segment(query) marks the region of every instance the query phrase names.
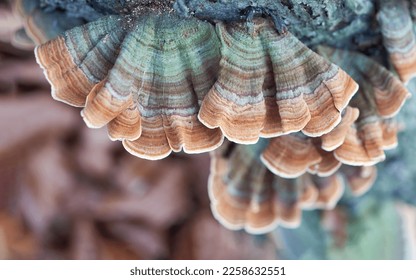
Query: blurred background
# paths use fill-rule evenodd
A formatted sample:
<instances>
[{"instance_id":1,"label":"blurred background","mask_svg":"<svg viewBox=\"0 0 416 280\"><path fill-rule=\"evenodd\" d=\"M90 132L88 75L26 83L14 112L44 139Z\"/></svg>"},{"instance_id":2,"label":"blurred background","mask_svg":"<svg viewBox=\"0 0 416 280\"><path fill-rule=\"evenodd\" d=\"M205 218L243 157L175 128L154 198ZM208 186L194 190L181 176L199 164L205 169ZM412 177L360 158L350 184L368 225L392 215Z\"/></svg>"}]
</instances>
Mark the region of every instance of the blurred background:
<instances>
[{"instance_id":1,"label":"blurred background","mask_svg":"<svg viewBox=\"0 0 416 280\"><path fill-rule=\"evenodd\" d=\"M212 216L207 191L207 183L209 172L209 154L195 155L175 154L164 160L150 161L139 159L126 152L119 142L110 142L106 130L88 129L80 116L80 110L60 103L51 98L49 85L34 58L32 45L20 31L23 23L4 5L0 5L0 259L416 259L416 109L415 97L408 101L398 118L403 125L398 148L387 153L387 160L378 167L378 179L371 191L357 199L347 191L335 209L330 211L304 211L301 227L297 229L278 228L270 234L253 236L243 232L232 232L222 227ZM412 91L416 93L414 82Z\"/></svg>"}]
</instances>

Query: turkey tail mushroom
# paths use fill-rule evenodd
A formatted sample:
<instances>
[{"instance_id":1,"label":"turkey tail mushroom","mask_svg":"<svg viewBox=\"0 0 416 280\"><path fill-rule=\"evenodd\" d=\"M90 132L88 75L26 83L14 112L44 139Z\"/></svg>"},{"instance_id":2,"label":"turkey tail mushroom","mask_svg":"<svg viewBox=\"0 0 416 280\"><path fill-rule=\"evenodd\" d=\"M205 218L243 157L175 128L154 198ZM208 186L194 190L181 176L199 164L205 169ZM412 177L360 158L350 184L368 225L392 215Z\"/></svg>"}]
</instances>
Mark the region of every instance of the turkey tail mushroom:
<instances>
[{"instance_id":1,"label":"turkey tail mushroom","mask_svg":"<svg viewBox=\"0 0 416 280\"><path fill-rule=\"evenodd\" d=\"M311 174L316 175L320 177L327 177L332 175L340 168L342 164L335 156L333 152L328 152L318 147L316 149L319 154L320 154L321 160L320 162L314 165L309 166L307 171Z\"/></svg>"},{"instance_id":2,"label":"turkey tail mushroom","mask_svg":"<svg viewBox=\"0 0 416 280\"><path fill-rule=\"evenodd\" d=\"M306 172L310 166L316 165L322 161L322 157L317 150L311 139L299 133L300 134L294 134L286 135L270 139L269 143L261 155L261 159L264 165L275 174L284 178L294 178L298 177Z\"/></svg>"},{"instance_id":3,"label":"turkey tail mushroom","mask_svg":"<svg viewBox=\"0 0 416 280\"><path fill-rule=\"evenodd\" d=\"M77 27L66 32L57 38L37 47L35 53L38 62L43 69L46 76L52 87L52 97L55 99L76 107L84 107L88 95L97 84L106 78L117 57L118 49L125 37L126 31L122 24L121 17L109 16L88 24Z\"/></svg>"},{"instance_id":4,"label":"turkey tail mushroom","mask_svg":"<svg viewBox=\"0 0 416 280\"><path fill-rule=\"evenodd\" d=\"M227 138L234 142L246 144L255 143L259 137L273 137L298 131L310 136L319 136L332 130L341 120L341 113L357 90L358 86L346 73L309 49L290 33L278 34L271 21L264 19L254 19L254 31L249 33L244 23L217 24L217 32L222 42L220 67L217 81L202 102L199 118L207 127L214 128L219 127Z\"/></svg>"},{"instance_id":5,"label":"turkey tail mushroom","mask_svg":"<svg viewBox=\"0 0 416 280\"><path fill-rule=\"evenodd\" d=\"M211 153L211 170L208 187L213 215L218 221L226 227L233 230L239 230L243 229L250 233L260 234L269 232L279 225L291 228L299 226L301 222L302 210L315 209L333 209L344 192L344 184L341 177L343 172L338 171L326 177L306 174L291 179L283 178L272 173L261 161L259 156L266 145L267 141L249 146L231 143L226 141L223 146Z\"/></svg>"},{"instance_id":6,"label":"turkey tail mushroom","mask_svg":"<svg viewBox=\"0 0 416 280\"><path fill-rule=\"evenodd\" d=\"M271 194L269 187L268 178L266 178L267 170L262 164L256 163L256 157L255 152L250 149L250 146L236 146L231 154L227 155L227 148L221 154L222 147L211 153L211 170L208 188L211 201L211 208L214 216L221 224L230 229L235 230L245 229L248 232L257 234L271 231L278 223L278 217L274 205L267 199ZM228 145L234 145L229 142Z\"/></svg>"},{"instance_id":7,"label":"turkey tail mushroom","mask_svg":"<svg viewBox=\"0 0 416 280\"><path fill-rule=\"evenodd\" d=\"M359 109L348 106L344 111L341 123L330 132L321 136L321 140L322 144L321 145L322 149L329 152L334 150L341 146L344 142L347 135L351 127L359 117Z\"/></svg>"},{"instance_id":8,"label":"turkey tail mushroom","mask_svg":"<svg viewBox=\"0 0 416 280\"><path fill-rule=\"evenodd\" d=\"M406 1L402 0L380 0L380 10L377 16L378 21L381 27L381 31L383 36L383 43L390 56L390 60L402 81L408 83L412 78L416 76L416 38L414 33L412 20Z\"/></svg>"},{"instance_id":9,"label":"turkey tail mushroom","mask_svg":"<svg viewBox=\"0 0 416 280\"><path fill-rule=\"evenodd\" d=\"M219 129L207 129L197 118L200 103L215 81L219 60L219 41L211 24L195 20L184 20L168 15L147 15L133 20L123 16L108 16L83 26L75 28L36 49L37 58L53 87L52 94L55 98L75 106L85 107L81 114L89 127L98 127L108 125L110 138L122 140L125 148L134 155L149 159L159 159L167 156L173 151L177 152L182 149L190 154L213 150L222 143L223 137Z\"/></svg>"},{"instance_id":10,"label":"turkey tail mushroom","mask_svg":"<svg viewBox=\"0 0 416 280\"><path fill-rule=\"evenodd\" d=\"M371 188L375 181L377 177L377 168L374 166L362 166L358 167L352 166L346 166L346 165L342 167L342 172L347 182L350 189L355 196L360 196L367 192Z\"/></svg>"},{"instance_id":11,"label":"turkey tail mushroom","mask_svg":"<svg viewBox=\"0 0 416 280\"><path fill-rule=\"evenodd\" d=\"M326 46L318 46L318 53L326 57L338 65L343 69L360 85L360 89L366 96L369 100L372 109L375 109L378 115L383 118L392 118L399 112L407 99L411 96L406 86L387 69L371 58L357 52L331 48Z\"/></svg>"},{"instance_id":12,"label":"turkey tail mushroom","mask_svg":"<svg viewBox=\"0 0 416 280\"><path fill-rule=\"evenodd\" d=\"M335 157L341 162L348 165L357 166L366 166L373 165L382 161L385 159L385 155L384 151L391 148L391 138L395 139L395 137L391 135L391 132L383 128L382 121L373 116L370 116L359 120L356 127L352 127L343 144L337 149L334 152ZM388 131L390 135L383 135Z\"/></svg>"},{"instance_id":13,"label":"turkey tail mushroom","mask_svg":"<svg viewBox=\"0 0 416 280\"><path fill-rule=\"evenodd\" d=\"M348 165L354 165L358 166L365 165L373 165L385 159L384 150L391 148L394 145L396 137L393 133L397 132L393 125L386 126L394 116L398 113L405 102L411 95L403 83L385 68L372 59L360 53L320 46L317 51L341 67L355 79L361 88L351 101L349 106L356 107L359 111L359 116L355 122L349 128L348 132L342 145L334 150L335 157L341 162Z\"/></svg>"},{"instance_id":14,"label":"turkey tail mushroom","mask_svg":"<svg viewBox=\"0 0 416 280\"><path fill-rule=\"evenodd\" d=\"M318 191L318 196L314 205L315 208L322 209L333 209L336 205L343 194L345 187L340 175L339 174L335 174L328 177L311 176L312 181Z\"/></svg>"},{"instance_id":15,"label":"turkey tail mushroom","mask_svg":"<svg viewBox=\"0 0 416 280\"><path fill-rule=\"evenodd\" d=\"M245 146L226 142L224 146L211 153L211 173L208 187L211 201L211 206L214 216L226 227L234 230L243 229L250 233L259 234L271 231L278 225L289 227L297 227L301 221L301 208L306 207L313 203L317 196L315 189L307 189L302 178L286 179L279 177L270 172L261 162L259 156L259 149L263 149L260 144Z\"/></svg>"}]
</instances>

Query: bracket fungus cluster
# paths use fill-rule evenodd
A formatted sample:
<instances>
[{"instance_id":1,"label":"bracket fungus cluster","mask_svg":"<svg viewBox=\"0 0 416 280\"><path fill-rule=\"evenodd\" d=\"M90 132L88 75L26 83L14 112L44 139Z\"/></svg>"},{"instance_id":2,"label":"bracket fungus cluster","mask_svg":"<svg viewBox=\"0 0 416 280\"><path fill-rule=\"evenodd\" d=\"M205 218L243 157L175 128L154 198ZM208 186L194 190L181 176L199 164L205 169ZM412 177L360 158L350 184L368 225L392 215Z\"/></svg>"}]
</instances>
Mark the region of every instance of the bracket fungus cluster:
<instances>
[{"instance_id":1,"label":"bracket fungus cluster","mask_svg":"<svg viewBox=\"0 0 416 280\"><path fill-rule=\"evenodd\" d=\"M158 1L145 1L152 7L164 6L158 12L137 0L132 7L119 12L106 8L97 0L92 7L101 6L102 17L63 32L35 49L37 60L52 86L52 97L82 109L81 115L88 126L94 128L107 126L110 139L122 141L126 150L139 157L154 160L166 157L172 152L200 153L211 151L212 162L209 189L214 215L225 226L232 229L244 229L252 233L265 233L280 225L291 227L300 225L302 209L334 207L348 185L353 193L359 195L369 189L376 177L375 164L385 159L385 151L396 146L399 127L394 118L410 94L405 85L416 73L416 43L409 3L415 1L391 0L368 1L365 11L359 11L350 0L351 11L343 16L373 13L376 29L383 43L378 52L362 51L362 43L355 49L346 47L305 44L291 32L291 10L309 12L304 1L293 1L295 8L288 6L287 1L218 1L177 1L169 10ZM212 8L219 5L228 13L228 17ZM380 53L387 55L394 70L382 59Z\"/></svg>"},{"instance_id":2,"label":"bracket fungus cluster","mask_svg":"<svg viewBox=\"0 0 416 280\"><path fill-rule=\"evenodd\" d=\"M206 128L197 118L199 105L214 82L219 58L219 44L212 26L196 20L190 21L175 19L170 16L155 16L151 15L138 18L130 26L126 26L126 17L109 16L67 32L62 36L36 48L37 57L53 87L53 97L73 105L83 107L82 116L89 127L101 127L107 125L110 138L122 140L125 148L133 154L148 159L158 159L166 157L172 150L179 152L182 148L187 152L192 153L203 152L215 149L222 143L223 138L219 130ZM175 29L170 28L173 21ZM176 40L179 35L183 40Z\"/></svg>"},{"instance_id":3,"label":"bracket fungus cluster","mask_svg":"<svg viewBox=\"0 0 416 280\"><path fill-rule=\"evenodd\" d=\"M221 41L221 58L217 80L203 101L199 115L200 120L210 128L220 127L223 133L228 139L237 143L246 144L256 143L260 137L274 137L293 132L301 131L306 135L319 136L332 130L340 121L340 113L346 106L358 87L346 73L309 49L290 33L278 34L271 21L264 19L254 20L251 30L247 31L247 26L243 23L217 25L217 33Z\"/></svg>"},{"instance_id":4,"label":"bracket fungus cluster","mask_svg":"<svg viewBox=\"0 0 416 280\"><path fill-rule=\"evenodd\" d=\"M245 28L244 23L226 25L217 23L216 31L211 24L194 19L183 19L168 15L145 15L130 21L124 16L109 16L68 31L61 36L36 48L36 56L51 84L53 97L75 106L85 107L81 114L89 127L101 127L107 125L110 138L122 140L126 149L137 156L149 159L159 159L167 156L170 152L183 150L190 153L203 152L216 149L223 142L223 135L232 141L244 144L255 144L260 137L272 137L300 131L309 136L320 136L331 131L341 120L341 113L359 86L342 70L308 48L289 33L279 34L267 19L254 20L253 35Z\"/></svg>"}]
</instances>

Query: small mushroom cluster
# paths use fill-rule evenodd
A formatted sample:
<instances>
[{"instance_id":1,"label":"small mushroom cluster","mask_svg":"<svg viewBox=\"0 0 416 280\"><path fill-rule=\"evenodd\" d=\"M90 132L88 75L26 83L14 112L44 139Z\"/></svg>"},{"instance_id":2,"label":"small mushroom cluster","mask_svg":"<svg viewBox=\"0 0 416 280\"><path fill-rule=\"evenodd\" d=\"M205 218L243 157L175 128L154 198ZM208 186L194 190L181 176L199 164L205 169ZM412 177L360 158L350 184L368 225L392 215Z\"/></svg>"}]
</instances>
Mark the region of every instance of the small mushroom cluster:
<instances>
[{"instance_id":1,"label":"small mushroom cluster","mask_svg":"<svg viewBox=\"0 0 416 280\"><path fill-rule=\"evenodd\" d=\"M265 233L280 225L291 227L299 225L301 218L301 209L320 208L333 208L343 192L346 181L354 194L362 194L372 185L376 176L375 164L385 159L384 151L396 146L399 127L393 118L410 95L405 85L416 73L416 43L412 20L407 1L380 0L377 18L385 50L398 77L375 59L355 51L319 46L312 50L284 28L277 26L275 17L260 16L244 20L207 22L193 17L183 18L173 13L159 13L147 12L103 16L96 20L69 30L34 49L37 59L52 87L52 96L56 99L82 109L81 114L86 124L92 128L107 127L110 140L120 140L127 151L142 158L155 160L165 158L172 152L199 153L213 151L209 189L214 216L225 226L232 229L244 229L252 233Z\"/></svg>"}]
</instances>

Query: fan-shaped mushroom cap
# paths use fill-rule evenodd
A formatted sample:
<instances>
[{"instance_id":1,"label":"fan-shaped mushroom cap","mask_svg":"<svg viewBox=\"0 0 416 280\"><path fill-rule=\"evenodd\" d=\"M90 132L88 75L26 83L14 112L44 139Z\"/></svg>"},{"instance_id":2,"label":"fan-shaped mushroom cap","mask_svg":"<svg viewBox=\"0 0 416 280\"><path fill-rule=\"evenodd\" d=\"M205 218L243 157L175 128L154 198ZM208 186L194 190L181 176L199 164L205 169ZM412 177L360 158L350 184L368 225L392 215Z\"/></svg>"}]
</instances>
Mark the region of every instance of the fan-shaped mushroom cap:
<instances>
[{"instance_id":1,"label":"fan-shaped mushroom cap","mask_svg":"<svg viewBox=\"0 0 416 280\"><path fill-rule=\"evenodd\" d=\"M313 138L306 136L301 133L294 133L287 135L272 138L265 142L265 148L261 155L262 162L275 174L284 178L295 178L307 172L323 177L329 176L333 174L338 170L342 163L334 156L334 151L344 143L348 133L351 133L353 124L357 120L359 111L357 108L347 107L343 115L341 123L333 129L330 133L322 135L321 137Z\"/></svg>"},{"instance_id":2,"label":"fan-shaped mushroom cap","mask_svg":"<svg viewBox=\"0 0 416 280\"><path fill-rule=\"evenodd\" d=\"M404 104L406 100L410 97L410 93L404 84L387 69L374 60L362 54L356 52L332 48L324 46L318 46L318 53L326 57L344 69L360 86L360 91L365 94L370 110L374 110L381 118L390 118L396 115ZM360 116L364 111L360 110Z\"/></svg>"},{"instance_id":3,"label":"fan-shaped mushroom cap","mask_svg":"<svg viewBox=\"0 0 416 280\"><path fill-rule=\"evenodd\" d=\"M377 168L374 166L364 166L360 167L350 166L342 166L342 172L345 177L352 192L355 196L360 196L367 192L371 188L375 181L377 177Z\"/></svg>"},{"instance_id":4,"label":"fan-shaped mushroom cap","mask_svg":"<svg viewBox=\"0 0 416 280\"><path fill-rule=\"evenodd\" d=\"M188 153L205 152L216 148L224 141L220 129L207 129L197 118L200 103L215 81L219 60L219 41L211 24L196 20L184 20L168 15L148 15L138 18L109 16L67 32L61 37L37 48L37 57L53 87L53 96L75 106L85 106L82 114L89 127L100 127L108 124L110 138L122 140L124 147L133 154L146 159L159 159L165 157L172 151L179 151L183 148Z\"/></svg>"},{"instance_id":5,"label":"fan-shaped mushroom cap","mask_svg":"<svg viewBox=\"0 0 416 280\"><path fill-rule=\"evenodd\" d=\"M398 127L393 121L380 119L368 104L368 100L360 90L357 97L352 101L353 105L358 107L362 113L354 126L350 128L350 130L345 139L343 144L333 152L335 156L339 161L348 165L359 166L366 166L373 165L385 159L384 150L394 148L397 143L397 137Z\"/></svg>"},{"instance_id":6,"label":"fan-shaped mushroom cap","mask_svg":"<svg viewBox=\"0 0 416 280\"><path fill-rule=\"evenodd\" d=\"M259 158L259 150L258 145L246 146L227 143L224 146L211 153L211 172L209 184L209 192L211 200L211 206L214 215L225 227L236 230L242 228L251 233L258 234L271 231L279 224L286 227L295 227L299 225L301 220L301 201L305 206L314 199L314 194L307 190L303 190L304 186L302 179L287 180L274 175L262 164Z\"/></svg>"},{"instance_id":7,"label":"fan-shaped mushroom cap","mask_svg":"<svg viewBox=\"0 0 416 280\"><path fill-rule=\"evenodd\" d=\"M302 188L300 197L299 202L300 207L303 209L313 209L315 208L315 204L318 198L319 194L319 192L312 180L310 175L305 175L301 176L302 184L303 188Z\"/></svg>"},{"instance_id":8,"label":"fan-shaped mushroom cap","mask_svg":"<svg viewBox=\"0 0 416 280\"><path fill-rule=\"evenodd\" d=\"M316 138L311 138L300 133L296 133L273 138L263 142L264 149L261 155L261 160L273 173L284 178L295 178L307 172L322 177L327 177L335 173L340 167L342 163L349 163L348 159L344 160L343 156L336 157L335 155L339 148L339 154L343 154L345 149L348 153L350 144L354 150L350 153L352 157L354 152L364 153L365 149L362 144L354 125L358 117L358 108L347 107L344 112L341 123L337 126L329 133ZM386 133L394 134L394 127L386 125ZM391 139L395 135L385 135ZM383 144L384 149L388 148ZM359 161L358 165L363 162Z\"/></svg>"},{"instance_id":9,"label":"fan-shaped mushroom cap","mask_svg":"<svg viewBox=\"0 0 416 280\"><path fill-rule=\"evenodd\" d=\"M118 102L107 95L111 95L104 87L108 80L105 79L94 86L87 97L85 109L81 113L88 126L92 128L99 128L106 124L101 120L106 119L112 119L107 126L110 139L114 140L119 139L137 139L141 134L141 120L139 112L136 107L132 99L129 103L122 102ZM122 112L118 114L120 107L125 108ZM97 94L101 91L100 95L97 98ZM116 102L108 102L113 100ZM115 118L114 115L118 115Z\"/></svg>"},{"instance_id":10,"label":"fan-shaped mushroom cap","mask_svg":"<svg viewBox=\"0 0 416 280\"><path fill-rule=\"evenodd\" d=\"M301 221L302 209L333 209L343 194L345 189L343 176L351 189L354 195L361 195L369 189L376 179L376 168L372 166L342 166L340 170L331 171L330 175L325 177L309 174L305 174L293 179L282 178L271 173L262 163L259 156L269 141L263 140L257 144L248 146L231 143L227 141L218 149L211 153L211 171L208 189L211 201L211 207L214 215L219 222L230 229L237 230L244 229L249 232L256 234L269 232L279 225L287 227L297 227ZM332 153L321 150L323 157L333 157ZM332 159L339 165L338 160Z\"/></svg>"},{"instance_id":11,"label":"fan-shaped mushroom cap","mask_svg":"<svg viewBox=\"0 0 416 280\"><path fill-rule=\"evenodd\" d=\"M332 151L342 145L348 132L349 132L350 128L358 118L359 114L359 109L348 106L344 111L341 123L330 132L325 134L320 137L322 142L321 146L323 150L328 151Z\"/></svg>"},{"instance_id":12,"label":"fan-shaped mushroom cap","mask_svg":"<svg viewBox=\"0 0 416 280\"><path fill-rule=\"evenodd\" d=\"M333 152L327 152L318 147L316 149L319 154L321 158L320 162L314 165L308 167L308 173L316 175L321 177L325 177L333 175L341 166L343 164L335 157Z\"/></svg>"},{"instance_id":13,"label":"fan-shaped mushroom cap","mask_svg":"<svg viewBox=\"0 0 416 280\"><path fill-rule=\"evenodd\" d=\"M73 106L81 107L85 106L86 98L94 86L106 78L111 68L114 64L121 44L127 32L123 25L121 18L114 16L109 16L88 24L77 27L68 31L63 35L36 48L35 52L38 62L43 69L46 76L52 87L52 96L57 100L64 102Z\"/></svg>"},{"instance_id":14,"label":"fan-shaped mushroom cap","mask_svg":"<svg viewBox=\"0 0 416 280\"><path fill-rule=\"evenodd\" d=\"M382 131L379 120L372 118L363 122L356 128L351 128L350 132L347 136L344 142L334 153L336 158L343 163L354 166L373 165L384 160L385 158Z\"/></svg>"},{"instance_id":15,"label":"fan-shaped mushroom cap","mask_svg":"<svg viewBox=\"0 0 416 280\"><path fill-rule=\"evenodd\" d=\"M358 87L356 83L342 70L327 61L309 49L289 33L278 35L271 21L264 19L254 19L254 31L249 33L245 23L217 24L217 32L222 42L221 57L218 79L202 103L199 118L205 125L211 128L220 127L227 138L237 143L255 143L260 136L271 137L302 130L306 134L312 136L319 136L332 130L341 120L340 113L346 106Z\"/></svg>"},{"instance_id":16,"label":"fan-shaped mushroom cap","mask_svg":"<svg viewBox=\"0 0 416 280\"><path fill-rule=\"evenodd\" d=\"M397 147L398 143L398 139L397 135L400 131L400 125L393 119L386 119L382 121L381 126L383 133L382 132L383 138L383 146L385 150L393 149Z\"/></svg>"},{"instance_id":17,"label":"fan-shaped mushroom cap","mask_svg":"<svg viewBox=\"0 0 416 280\"><path fill-rule=\"evenodd\" d=\"M218 150L212 153L211 160L211 172L208 189L211 201L211 207L214 217L227 228L234 230L244 229L251 233L260 233L272 230L278 223L278 216L273 204L272 206L269 200L262 198L271 195L267 192L268 186L264 177L268 170L261 164L253 164L254 153L249 157L247 157L250 150L240 149L242 151L233 152L230 158L222 157ZM240 161L238 166L229 162L238 157ZM247 154L242 154L245 150Z\"/></svg>"},{"instance_id":18,"label":"fan-shaped mushroom cap","mask_svg":"<svg viewBox=\"0 0 416 280\"><path fill-rule=\"evenodd\" d=\"M356 166L367 165L372 165L385 159L384 150L394 148L397 143L397 138L398 126L394 121L387 119L381 120L369 112L364 113L365 117L354 123L357 117L358 109L348 107L347 113L344 115L345 121L343 120L331 133L338 134L332 138L341 143L335 145L336 149L328 152L322 149L324 142L325 135L318 138L311 138L300 133L296 133L273 138L261 141L255 144L258 148L262 162L272 173L284 178L295 178L300 176L307 172L322 177L327 177L332 175L341 167L342 163ZM355 100L356 105L362 109L364 105L357 102L365 99L357 97Z\"/></svg>"},{"instance_id":19,"label":"fan-shaped mushroom cap","mask_svg":"<svg viewBox=\"0 0 416 280\"><path fill-rule=\"evenodd\" d=\"M208 188L211 201L211 207L214 215L219 222L229 229L237 230L244 229L249 232L256 234L269 232L279 225L287 227L297 227L301 221L302 209L333 209L344 192L344 184L342 179L343 175L357 196L370 187L375 175L373 167L350 167L346 166L330 176L322 177L309 174L304 174L297 178L291 179L282 178L271 173L258 158L263 148L258 144L247 146L231 143L227 141L223 146L211 153L211 171Z\"/></svg>"},{"instance_id":20,"label":"fan-shaped mushroom cap","mask_svg":"<svg viewBox=\"0 0 416 280\"><path fill-rule=\"evenodd\" d=\"M317 51L339 65L359 83L360 89L351 101L350 105L359 109L360 114L354 125L349 128L349 131L342 145L334 151L335 157L343 163L350 165L372 165L385 159L384 151L392 146L395 142L395 137L394 133L398 131L393 126L387 127L383 127L383 121L389 119L397 114L410 94L402 82L386 69L375 61L359 53L342 50L337 50L327 47L319 47Z\"/></svg>"},{"instance_id":21,"label":"fan-shaped mushroom cap","mask_svg":"<svg viewBox=\"0 0 416 280\"><path fill-rule=\"evenodd\" d=\"M382 0L380 3L380 10L377 16L383 37L383 43L390 55L390 60L403 82L408 83L416 74L416 38L414 33L412 20L406 1L402 0Z\"/></svg>"},{"instance_id":22,"label":"fan-shaped mushroom cap","mask_svg":"<svg viewBox=\"0 0 416 280\"><path fill-rule=\"evenodd\" d=\"M279 176L286 178L295 178L305 173L309 167L317 164L321 162L322 158L312 141L313 140L299 133L295 134L286 135L270 139L269 144L263 152L261 156L262 161L270 171Z\"/></svg>"},{"instance_id":23,"label":"fan-shaped mushroom cap","mask_svg":"<svg viewBox=\"0 0 416 280\"><path fill-rule=\"evenodd\" d=\"M328 209L332 209L334 208L344 192L345 187L343 182L339 174L335 174L328 177L311 176L311 178L316 187L318 191L318 197L315 203L315 208Z\"/></svg>"}]
</instances>

